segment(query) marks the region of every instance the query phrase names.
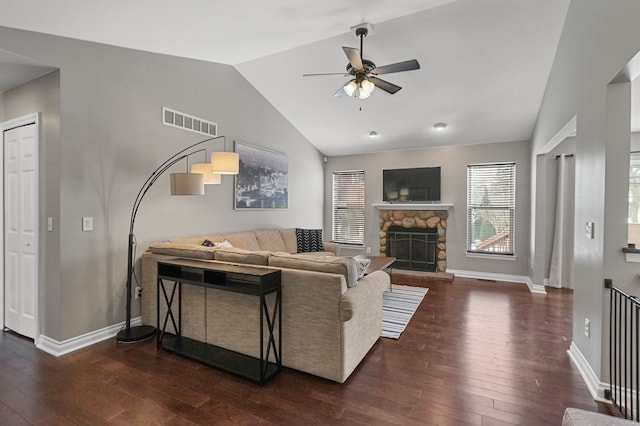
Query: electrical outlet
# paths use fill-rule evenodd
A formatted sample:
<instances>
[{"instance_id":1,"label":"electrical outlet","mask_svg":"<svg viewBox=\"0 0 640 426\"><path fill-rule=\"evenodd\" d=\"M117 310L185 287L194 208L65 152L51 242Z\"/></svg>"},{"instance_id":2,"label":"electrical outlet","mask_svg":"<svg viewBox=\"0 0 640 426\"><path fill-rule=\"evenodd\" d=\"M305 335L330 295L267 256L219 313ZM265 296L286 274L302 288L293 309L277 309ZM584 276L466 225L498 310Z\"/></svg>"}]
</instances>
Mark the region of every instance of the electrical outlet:
<instances>
[{"instance_id":1,"label":"electrical outlet","mask_svg":"<svg viewBox=\"0 0 640 426\"><path fill-rule=\"evenodd\" d=\"M142 294L142 290L144 290L140 287L139 286L135 287L135 299L140 299Z\"/></svg>"},{"instance_id":2,"label":"electrical outlet","mask_svg":"<svg viewBox=\"0 0 640 426\"><path fill-rule=\"evenodd\" d=\"M369 254L371 253L371 247L366 247L366 253Z\"/></svg>"},{"instance_id":3,"label":"electrical outlet","mask_svg":"<svg viewBox=\"0 0 640 426\"><path fill-rule=\"evenodd\" d=\"M584 328L585 336L588 338L590 338L590 320L587 318L585 318L585 330Z\"/></svg>"},{"instance_id":4,"label":"electrical outlet","mask_svg":"<svg viewBox=\"0 0 640 426\"><path fill-rule=\"evenodd\" d=\"M93 217L83 217L82 220L82 231L93 231Z\"/></svg>"}]
</instances>

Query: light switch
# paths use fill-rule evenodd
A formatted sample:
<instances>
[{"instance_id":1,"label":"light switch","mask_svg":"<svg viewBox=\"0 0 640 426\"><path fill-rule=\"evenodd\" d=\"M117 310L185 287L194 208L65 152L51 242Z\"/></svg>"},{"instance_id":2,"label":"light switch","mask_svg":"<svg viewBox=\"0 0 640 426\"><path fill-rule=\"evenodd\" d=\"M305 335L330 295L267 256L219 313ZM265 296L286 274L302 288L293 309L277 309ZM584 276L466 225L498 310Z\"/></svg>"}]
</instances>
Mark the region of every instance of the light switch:
<instances>
[{"instance_id":1,"label":"light switch","mask_svg":"<svg viewBox=\"0 0 640 426\"><path fill-rule=\"evenodd\" d=\"M93 217L83 217L82 220L82 230L85 231L93 231Z\"/></svg>"},{"instance_id":2,"label":"light switch","mask_svg":"<svg viewBox=\"0 0 640 426\"><path fill-rule=\"evenodd\" d=\"M48 217L47 220L47 229L49 232L53 231L53 219L52 217Z\"/></svg>"},{"instance_id":3,"label":"light switch","mask_svg":"<svg viewBox=\"0 0 640 426\"><path fill-rule=\"evenodd\" d=\"M585 233L587 238L590 239L594 239L594 222L586 222L585 227Z\"/></svg>"}]
</instances>

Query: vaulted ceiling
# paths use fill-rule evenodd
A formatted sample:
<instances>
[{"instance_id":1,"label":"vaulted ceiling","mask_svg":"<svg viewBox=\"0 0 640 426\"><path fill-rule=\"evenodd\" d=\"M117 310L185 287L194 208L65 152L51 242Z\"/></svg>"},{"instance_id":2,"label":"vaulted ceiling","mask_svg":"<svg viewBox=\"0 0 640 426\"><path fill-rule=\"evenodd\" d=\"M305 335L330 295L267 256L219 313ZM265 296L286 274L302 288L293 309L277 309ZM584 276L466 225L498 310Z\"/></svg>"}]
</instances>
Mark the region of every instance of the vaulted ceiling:
<instances>
[{"instance_id":1,"label":"vaulted ceiling","mask_svg":"<svg viewBox=\"0 0 640 426\"><path fill-rule=\"evenodd\" d=\"M569 4L569 0L326 0L319 2L292 0L224 0L150 1L101 0L82 2L71 0L51 0L44 2L20 2L0 0L0 25L114 45L232 65L321 152L328 156L424 147L525 140L531 137ZM332 96L349 79L343 76L301 77L306 73L342 73L348 63L342 46L359 48L359 41L350 28L366 22L373 26L373 31L364 41L364 57L379 66L416 58L422 69L380 76L403 88L393 96L378 89L366 100ZM47 71L46 65L0 50L0 91ZM432 126L438 122L448 123L447 131L437 132ZM377 131L378 138L368 138L369 131ZM11 75L21 77L12 82Z\"/></svg>"}]
</instances>

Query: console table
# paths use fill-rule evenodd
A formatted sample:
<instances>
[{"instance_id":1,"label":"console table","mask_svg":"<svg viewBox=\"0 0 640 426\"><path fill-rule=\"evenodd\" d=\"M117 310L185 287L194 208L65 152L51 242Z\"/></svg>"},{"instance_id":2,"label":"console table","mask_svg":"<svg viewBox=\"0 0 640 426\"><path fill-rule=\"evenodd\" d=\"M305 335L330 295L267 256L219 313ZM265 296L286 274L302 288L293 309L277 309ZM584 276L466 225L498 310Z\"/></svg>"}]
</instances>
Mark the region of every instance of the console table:
<instances>
[{"instance_id":1,"label":"console table","mask_svg":"<svg viewBox=\"0 0 640 426\"><path fill-rule=\"evenodd\" d=\"M257 382L262 383L281 370L281 327L282 323L281 304L281 271L277 269L260 268L248 266L220 264L182 259L176 259L169 262L158 262L157 297L157 326L158 332L157 347L176 353ZM251 295L259 297L260 333L260 357L258 358L182 336L182 286L186 284ZM162 325L160 323L160 293L162 293L167 309ZM176 335L165 332L168 321L172 322ZM270 308L267 303L266 296L275 292L275 299ZM174 311L174 301L177 292L177 319ZM277 326L277 345L274 335ZM173 282L173 285L166 285L165 281Z\"/></svg>"}]
</instances>

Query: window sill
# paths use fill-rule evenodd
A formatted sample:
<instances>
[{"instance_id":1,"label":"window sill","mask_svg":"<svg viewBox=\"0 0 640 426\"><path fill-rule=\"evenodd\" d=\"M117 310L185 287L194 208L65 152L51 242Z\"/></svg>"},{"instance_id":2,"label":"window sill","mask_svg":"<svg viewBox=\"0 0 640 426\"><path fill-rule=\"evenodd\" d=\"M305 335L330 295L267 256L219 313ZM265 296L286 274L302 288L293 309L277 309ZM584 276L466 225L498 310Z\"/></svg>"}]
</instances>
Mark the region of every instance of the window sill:
<instances>
[{"instance_id":1,"label":"window sill","mask_svg":"<svg viewBox=\"0 0 640 426\"><path fill-rule=\"evenodd\" d=\"M466 255L467 258L489 259L494 260L500 260L515 261L517 256L513 255L498 255L494 254L476 253L471 253L467 252Z\"/></svg>"},{"instance_id":2,"label":"window sill","mask_svg":"<svg viewBox=\"0 0 640 426\"><path fill-rule=\"evenodd\" d=\"M640 249L634 248L629 248L625 247L621 250L625 253L625 261L629 263L640 263Z\"/></svg>"}]
</instances>

